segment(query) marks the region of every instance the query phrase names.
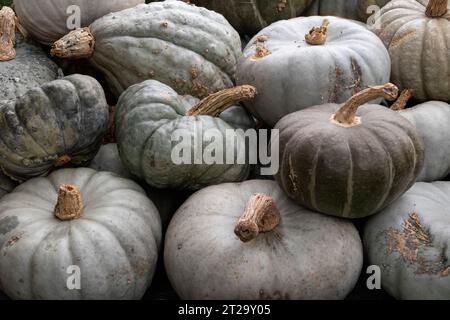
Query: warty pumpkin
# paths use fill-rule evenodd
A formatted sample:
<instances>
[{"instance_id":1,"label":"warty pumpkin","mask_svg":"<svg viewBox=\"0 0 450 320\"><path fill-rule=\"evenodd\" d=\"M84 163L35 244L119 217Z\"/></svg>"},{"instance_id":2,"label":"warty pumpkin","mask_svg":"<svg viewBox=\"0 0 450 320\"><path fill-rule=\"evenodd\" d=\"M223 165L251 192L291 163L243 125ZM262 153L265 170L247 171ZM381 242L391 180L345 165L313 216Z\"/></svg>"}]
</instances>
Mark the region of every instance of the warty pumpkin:
<instances>
[{"instance_id":1,"label":"warty pumpkin","mask_svg":"<svg viewBox=\"0 0 450 320\"><path fill-rule=\"evenodd\" d=\"M361 271L363 257L361 240L355 227L350 222L312 212L297 205L287 197L274 181L252 180L241 183L231 183L208 187L194 194L176 213L169 226L165 240L164 259L167 273L173 287L182 299L264 300L272 299L344 299L354 287Z\"/></svg>"},{"instance_id":2,"label":"warty pumpkin","mask_svg":"<svg viewBox=\"0 0 450 320\"><path fill-rule=\"evenodd\" d=\"M118 96L130 86L149 79L157 80L172 87L180 94L188 94L193 96L202 97L222 89L232 87L237 61L242 54L240 36L221 15L203 8L191 6L181 1L167 1L150 3L107 15L97 20L88 27L76 30L56 42L52 49L52 55L63 58L89 58L91 63L104 73L112 91Z\"/></svg>"},{"instance_id":3,"label":"warty pumpkin","mask_svg":"<svg viewBox=\"0 0 450 320\"><path fill-rule=\"evenodd\" d=\"M392 84L385 85L367 89L355 95L344 104L327 104L314 107L294 113L283 118L275 127L280 130L280 169L276 178L283 190L300 205L330 215L346 218L361 218L375 214L397 199L412 186L423 169L424 161L424 147L422 139L414 126L398 113L380 105L366 104L380 97L394 101L398 95L398 88Z\"/></svg>"},{"instance_id":4,"label":"warty pumpkin","mask_svg":"<svg viewBox=\"0 0 450 320\"><path fill-rule=\"evenodd\" d=\"M433 183L416 183L405 195L374 217L369 220L364 231L364 241L369 263L376 265L381 268L382 286L389 294L398 299L412 300L417 299L423 300L450 299L450 234L449 230L450 218L448 211L450 204L450 182L435 182Z\"/></svg>"},{"instance_id":5,"label":"warty pumpkin","mask_svg":"<svg viewBox=\"0 0 450 320\"><path fill-rule=\"evenodd\" d=\"M137 184L131 181L106 172L99 172L86 168L57 170L48 177L35 178L24 183L0 201L0 280L4 292L12 299L67 300L87 299L140 299L150 284L154 273L161 239L161 227L159 215L156 208ZM71 291L68 285L70 274L67 269L76 265L80 270L81 289Z\"/></svg>"},{"instance_id":6,"label":"warty pumpkin","mask_svg":"<svg viewBox=\"0 0 450 320\"><path fill-rule=\"evenodd\" d=\"M136 6L145 2L145 0L94 0L36 0L32 1L26 0L14 0L14 6L21 23L31 36L40 42L49 45L71 31L68 26L69 19L71 21L70 16L78 13L73 10L69 10L71 6L77 6L79 10L80 23L79 27L87 27L95 20L109 13L119 11Z\"/></svg>"},{"instance_id":7,"label":"warty pumpkin","mask_svg":"<svg viewBox=\"0 0 450 320\"><path fill-rule=\"evenodd\" d=\"M103 90L99 83L91 77L80 75L73 75L50 82L38 87L31 89L17 99L0 101L0 166L5 173L12 178L21 181L46 174L55 166L62 166L68 163L79 165L89 161L96 155L108 126L109 113Z\"/></svg>"},{"instance_id":8,"label":"warty pumpkin","mask_svg":"<svg viewBox=\"0 0 450 320\"><path fill-rule=\"evenodd\" d=\"M192 97L179 95L171 88L159 82L153 80L149 80L131 87L123 93L116 107L116 137L121 158L126 168L134 175L145 180L149 185L158 188L171 188L196 190L208 185L226 182L232 182L244 180L249 174L250 166L246 164L230 164L222 163L206 164L203 160L198 163L195 153L197 142L201 149L202 155L207 146L211 144L211 138L207 133L212 131L221 133L222 137L226 137L226 131L235 128L247 129L254 124L252 119L243 107L232 106L240 101L253 98L256 94L256 90L250 86L245 86L224 90L209 96L201 101ZM196 140L187 147L194 155L189 163L175 164L172 158L172 154L175 146L181 138L180 145ZM237 160L246 154L244 133L237 132L236 137L237 141L233 148L234 153L233 158ZM182 137L176 137L176 132L186 134Z\"/></svg>"},{"instance_id":9,"label":"warty pumpkin","mask_svg":"<svg viewBox=\"0 0 450 320\"><path fill-rule=\"evenodd\" d=\"M245 104L256 117L273 127L284 115L312 106L328 103L343 103L354 94L369 86L385 84L390 79L390 61L388 52L379 38L360 24L349 20L333 17L303 17L275 23L264 29L252 39L244 51L244 55L239 61L237 69L237 83L254 85L260 94L253 100Z\"/></svg>"}]
</instances>

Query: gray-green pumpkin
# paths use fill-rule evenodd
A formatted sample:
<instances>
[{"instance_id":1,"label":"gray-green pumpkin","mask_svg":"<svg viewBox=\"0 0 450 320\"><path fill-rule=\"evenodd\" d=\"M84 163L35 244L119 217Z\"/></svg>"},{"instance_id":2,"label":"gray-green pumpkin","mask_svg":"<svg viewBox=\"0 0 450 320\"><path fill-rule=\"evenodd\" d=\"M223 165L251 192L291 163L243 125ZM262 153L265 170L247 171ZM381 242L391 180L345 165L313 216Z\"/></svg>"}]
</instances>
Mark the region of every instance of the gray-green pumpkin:
<instances>
[{"instance_id":1,"label":"gray-green pumpkin","mask_svg":"<svg viewBox=\"0 0 450 320\"><path fill-rule=\"evenodd\" d=\"M243 87L222 91L217 94L227 93L221 96L219 103L214 102L205 109L212 111L211 115L204 115L188 116L199 104L199 100L192 97L178 95L172 88L151 79L140 84L130 87L121 97L117 105L116 116L116 136L121 158L126 168L134 175L143 179L150 185L157 188L198 189L208 185L226 182L232 182L244 180L249 172L249 165L236 163L239 158L245 158L246 153L244 132L236 132L237 143L231 148L233 152L231 164L224 159L226 155L225 150L222 157L208 164L203 155L215 153L208 149L213 139L209 134L218 135L225 141L227 130L232 130L236 128L246 129L253 124L253 120L243 107L235 106L224 111L222 107L227 107L240 100L252 98L256 93L253 87ZM216 93L200 102L203 106L217 97ZM186 146L183 152L181 146ZM187 155L187 158L180 158ZM220 146L225 147L219 142Z\"/></svg>"},{"instance_id":2,"label":"gray-green pumpkin","mask_svg":"<svg viewBox=\"0 0 450 320\"><path fill-rule=\"evenodd\" d=\"M109 113L103 90L99 83L91 77L80 75L73 75L47 83L40 87L35 87L16 99L0 101L0 162L0 166L7 175L20 181L46 174L55 166L61 166L68 163L78 165L90 161L95 155L100 146L108 125Z\"/></svg>"},{"instance_id":3,"label":"gray-green pumpkin","mask_svg":"<svg viewBox=\"0 0 450 320\"><path fill-rule=\"evenodd\" d=\"M55 43L51 54L65 58L89 58L91 63L103 72L113 92L118 96L130 86L149 79L157 80L172 87L180 94L188 94L193 96L202 97L222 89L232 87L237 61L241 55L241 43L239 35L221 15L203 8L192 6L180 1L168 1L140 5L136 7L107 15L97 20L88 27L74 31Z\"/></svg>"},{"instance_id":4,"label":"gray-green pumpkin","mask_svg":"<svg viewBox=\"0 0 450 320\"><path fill-rule=\"evenodd\" d=\"M135 183L111 173L84 168L57 170L47 177L40 177L28 181L18 187L0 200L0 281L4 292L12 299L45 300L141 299L152 280L156 265L161 239L161 223L157 209L145 194L144 190Z\"/></svg>"},{"instance_id":5,"label":"gray-green pumpkin","mask_svg":"<svg viewBox=\"0 0 450 320\"><path fill-rule=\"evenodd\" d=\"M5 195L9 193L16 187L17 183L16 183L12 180L2 173L0 173L0 199Z\"/></svg>"},{"instance_id":6,"label":"gray-green pumpkin","mask_svg":"<svg viewBox=\"0 0 450 320\"><path fill-rule=\"evenodd\" d=\"M365 90L355 95L343 105L333 104L321 105L294 113L283 118L275 128L280 130L280 170L275 177L285 192L300 205L330 215L346 218L361 218L375 214L400 197L415 183L416 179L422 171L424 163L424 147L422 139L413 124L394 111L379 105L367 104L376 98L397 99L398 88L391 84L387 84Z\"/></svg>"},{"instance_id":7,"label":"gray-green pumpkin","mask_svg":"<svg viewBox=\"0 0 450 320\"><path fill-rule=\"evenodd\" d=\"M450 205L450 182L435 182L433 183L417 183L402 197L390 206L368 221L364 231L364 243L370 264L376 265L381 268L381 283L383 287L389 294L398 299L413 300L434 300L439 299L446 300L450 299L450 216L448 212Z\"/></svg>"},{"instance_id":8,"label":"gray-green pumpkin","mask_svg":"<svg viewBox=\"0 0 450 320\"><path fill-rule=\"evenodd\" d=\"M343 299L350 293L357 281L361 270L363 257L361 240L355 227L350 222L312 212L297 205L287 197L274 181L253 180L240 183L231 183L208 187L194 194L176 213L170 224L165 240L164 260L169 280L181 299L261 300L274 299Z\"/></svg>"},{"instance_id":9,"label":"gray-green pumpkin","mask_svg":"<svg viewBox=\"0 0 450 320\"><path fill-rule=\"evenodd\" d=\"M255 116L272 127L285 115L309 107L326 103L343 103L354 94L369 86L380 85L390 81L390 60L388 52L379 38L360 24L353 21L335 17L303 17L275 23L264 29L253 38L247 46L237 68L237 83L254 85L260 94L252 101L247 101L246 106ZM321 43L314 42L320 37Z\"/></svg>"}]
</instances>

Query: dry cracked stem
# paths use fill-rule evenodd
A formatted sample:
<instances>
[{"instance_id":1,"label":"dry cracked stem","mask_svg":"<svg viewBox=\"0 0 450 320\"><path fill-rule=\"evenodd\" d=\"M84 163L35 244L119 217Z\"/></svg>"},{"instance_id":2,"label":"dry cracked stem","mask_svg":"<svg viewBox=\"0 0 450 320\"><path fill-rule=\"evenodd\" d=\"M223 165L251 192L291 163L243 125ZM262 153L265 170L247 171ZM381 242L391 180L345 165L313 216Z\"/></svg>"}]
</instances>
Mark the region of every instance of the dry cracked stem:
<instances>
[{"instance_id":1,"label":"dry cracked stem","mask_svg":"<svg viewBox=\"0 0 450 320\"><path fill-rule=\"evenodd\" d=\"M411 89L406 89L402 91L399 97L396 101L391 107L391 110L397 111L405 109L409 100L410 100L413 95L413 90Z\"/></svg>"},{"instance_id":2,"label":"dry cracked stem","mask_svg":"<svg viewBox=\"0 0 450 320\"><path fill-rule=\"evenodd\" d=\"M313 45L323 45L326 43L327 37L328 28L330 24L329 20L325 19L324 19L321 25L322 26L312 28L309 33L305 35L305 39L308 44Z\"/></svg>"},{"instance_id":3,"label":"dry cracked stem","mask_svg":"<svg viewBox=\"0 0 450 320\"><path fill-rule=\"evenodd\" d=\"M95 38L91 32L89 27L84 28L80 28L73 31L54 43L51 50L51 55L59 58L72 59L79 59L90 58L94 52L95 42Z\"/></svg>"},{"instance_id":4,"label":"dry cracked stem","mask_svg":"<svg viewBox=\"0 0 450 320\"><path fill-rule=\"evenodd\" d=\"M65 184L60 186L58 193L58 198L57 203L55 207L54 213L57 218L63 221L78 219L82 216L83 206L80 192L78 188L73 185Z\"/></svg>"},{"instance_id":5,"label":"dry cracked stem","mask_svg":"<svg viewBox=\"0 0 450 320\"><path fill-rule=\"evenodd\" d=\"M426 15L429 17L433 18L437 18L442 17L447 14L448 10L448 0L430 0L427 6L426 11Z\"/></svg>"},{"instance_id":6,"label":"dry cracked stem","mask_svg":"<svg viewBox=\"0 0 450 320\"><path fill-rule=\"evenodd\" d=\"M14 48L15 41L16 19L14 11L10 8L5 6L0 10L0 61L8 61L14 59L16 56L16 52Z\"/></svg>"}]
</instances>

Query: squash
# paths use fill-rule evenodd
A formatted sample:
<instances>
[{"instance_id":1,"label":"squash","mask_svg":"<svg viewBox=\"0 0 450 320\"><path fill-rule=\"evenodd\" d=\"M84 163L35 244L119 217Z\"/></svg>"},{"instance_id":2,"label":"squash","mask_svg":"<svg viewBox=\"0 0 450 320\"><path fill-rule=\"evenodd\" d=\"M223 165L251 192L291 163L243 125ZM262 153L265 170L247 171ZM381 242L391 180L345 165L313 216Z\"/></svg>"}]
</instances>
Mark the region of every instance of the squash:
<instances>
[{"instance_id":1,"label":"squash","mask_svg":"<svg viewBox=\"0 0 450 320\"><path fill-rule=\"evenodd\" d=\"M12 299L87 299L140 299L150 284L155 270L158 253L161 242L161 226L158 211L139 186L131 181L107 172L99 172L86 168L58 170L47 177L36 178L24 183L0 201L0 280L4 292ZM81 290L70 290L67 285L70 274L66 271L72 266L78 266L81 272Z\"/></svg>"},{"instance_id":2,"label":"squash","mask_svg":"<svg viewBox=\"0 0 450 320\"><path fill-rule=\"evenodd\" d=\"M422 140L415 127L407 120L396 112L384 107L366 103L381 97L390 100L397 99L399 89L392 84L385 85L369 88L355 95L342 105L334 104L327 104L314 107L284 117L276 126L280 136L280 169L276 178L283 190L300 205L325 214L346 218L361 218L375 214L397 199L412 186L423 169L424 161L424 148Z\"/></svg>"},{"instance_id":3,"label":"squash","mask_svg":"<svg viewBox=\"0 0 450 320\"><path fill-rule=\"evenodd\" d=\"M54 167L62 166L66 164L79 165L91 160L95 155L100 146L108 125L108 109L103 90L99 83L91 77L79 75L73 75L47 83L42 86L31 89L23 95L14 100L8 100L0 101L0 160L0 166L7 175L16 180L23 181L38 176L47 174Z\"/></svg>"},{"instance_id":4,"label":"squash","mask_svg":"<svg viewBox=\"0 0 450 320\"><path fill-rule=\"evenodd\" d=\"M109 13L119 11L136 6L145 2L144 0L113 0L103 1L81 0L39 0L35 1L23 0L14 0L14 6L21 23L24 27L35 39L44 44L50 45L57 40L66 34L71 31L69 22L72 21L71 16L76 12L70 10L71 6L79 6L79 11L80 23L79 27L85 27L89 25L97 19Z\"/></svg>"},{"instance_id":5,"label":"squash","mask_svg":"<svg viewBox=\"0 0 450 320\"><path fill-rule=\"evenodd\" d=\"M176 213L170 224L165 240L164 260L169 279L177 294L183 299L195 300L204 299L238 300L277 299L342 299L346 297L357 282L362 266L363 255L361 241L357 230L350 222L319 214L300 207L293 203L273 181L261 180L252 180L237 184L231 183L208 187L194 194Z\"/></svg>"},{"instance_id":6,"label":"squash","mask_svg":"<svg viewBox=\"0 0 450 320\"><path fill-rule=\"evenodd\" d=\"M249 172L249 164L231 164L227 161L216 161L212 164L208 164L204 161L197 162L197 156L203 155L207 147L211 145L211 137L203 133L214 132L226 137L226 131L235 128L244 128L253 123L246 111L241 107L226 108L240 101L253 98L256 93L253 87L245 86L221 91L208 97L201 101L192 97L179 95L171 88L159 82L153 80L149 80L131 87L123 93L116 107L116 135L120 156L126 168L134 175L145 180L150 186L158 188L170 188L195 190L211 184L240 181L245 179ZM233 147L233 159L237 160L246 154L244 133L238 132L236 136L237 142ZM195 156L178 164L174 163L172 153L181 154L184 150L176 151L175 146L183 146L187 143L188 154ZM203 148L200 155L197 151L196 143ZM176 133L182 133L186 135L178 137ZM220 114L220 118L214 117Z\"/></svg>"},{"instance_id":7,"label":"squash","mask_svg":"<svg viewBox=\"0 0 450 320\"><path fill-rule=\"evenodd\" d=\"M450 218L448 211L450 204L450 182L436 182L432 183L417 183L401 198L376 216L369 220L365 227L364 234L364 240L369 262L381 268L382 286L389 294L398 299L407 299L433 300L440 299L447 300L450 296L450 235L448 229Z\"/></svg>"},{"instance_id":8,"label":"squash","mask_svg":"<svg viewBox=\"0 0 450 320\"><path fill-rule=\"evenodd\" d=\"M358 20L358 2L362 2L359 0L315 0L302 15L307 16L335 16L349 19Z\"/></svg>"},{"instance_id":9,"label":"squash","mask_svg":"<svg viewBox=\"0 0 450 320\"><path fill-rule=\"evenodd\" d=\"M15 34L16 25L14 12L8 7L3 7L0 11L0 47L0 100L13 99L23 94L30 89L56 79L58 76L58 68L56 64L48 58L41 48L31 41L27 41L19 34Z\"/></svg>"},{"instance_id":10,"label":"squash","mask_svg":"<svg viewBox=\"0 0 450 320\"><path fill-rule=\"evenodd\" d=\"M2 173L0 173L0 199L5 195L9 193L15 188L17 184Z\"/></svg>"},{"instance_id":11,"label":"squash","mask_svg":"<svg viewBox=\"0 0 450 320\"><path fill-rule=\"evenodd\" d=\"M370 17L374 18L378 17L379 13L379 11L373 10L369 10L372 6L376 6L381 9L384 6L389 2L392 0L358 0L358 20L362 21L363 22L367 22ZM373 22L377 19L375 19L374 21L374 19L370 21Z\"/></svg>"},{"instance_id":12,"label":"squash","mask_svg":"<svg viewBox=\"0 0 450 320\"><path fill-rule=\"evenodd\" d=\"M99 171L107 171L112 172L124 178L133 179L133 177L129 171L124 167L120 158L117 146L118 145L114 143L109 143L111 144L102 145L94 159L90 163L89 168Z\"/></svg>"},{"instance_id":13,"label":"squash","mask_svg":"<svg viewBox=\"0 0 450 320\"><path fill-rule=\"evenodd\" d=\"M392 61L392 82L398 85L400 89L413 89L415 98L418 102L424 102L432 100L445 101L450 101L450 52L448 48L450 41L450 13L448 9L448 0L430 0L427 4L423 1L393 0L382 8L381 15L377 21L379 27L374 28L374 32L382 39L389 51Z\"/></svg>"},{"instance_id":14,"label":"squash","mask_svg":"<svg viewBox=\"0 0 450 320\"><path fill-rule=\"evenodd\" d=\"M369 86L380 85L389 81L390 73L390 63L389 54L378 37L356 22L334 17L303 17L275 23L265 29L252 39L244 51L244 56L240 59L237 69L237 83L254 85L260 94L253 100L245 103L249 110L258 118L273 127L283 116L308 107L326 103L343 103L354 94Z\"/></svg>"},{"instance_id":15,"label":"squash","mask_svg":"<svg viewBox=\"0 0 450 320\"><path fill-rule=\"evenodd\" d=\"M53 55L62 58L89 58L92 64L103 72L114 94L118 96L130 86L149 79L154 79L172 87L180 94L186 94L198 97L204 97L219 90L232 87L237 61L242 54L240 36L221 15L203 8L191 6L181 1L168 1L151 3L104 16L93 23L87 28L75 30L55 43L51 51Z\"/></svg>"},{"instance_id":16,"label":"squash","mask_svg":"<svg viewBox=\"0 0 450 320\"><path fill-rule=\"evenodd\" d=\"M438 101L431 101L420 104L410 108L404 109L405 105L401 100L408 101L412 94L411 90L405 90L395 105L391 106L393 110L397 110L404 117L414 124L417 130L423 139L425 148L425 162L423 170L417 179L418 182L431 182L441 180L450 175L450 141L448 138L450 135L450 105L446 103Z\"/></svg>"}]
</instances>

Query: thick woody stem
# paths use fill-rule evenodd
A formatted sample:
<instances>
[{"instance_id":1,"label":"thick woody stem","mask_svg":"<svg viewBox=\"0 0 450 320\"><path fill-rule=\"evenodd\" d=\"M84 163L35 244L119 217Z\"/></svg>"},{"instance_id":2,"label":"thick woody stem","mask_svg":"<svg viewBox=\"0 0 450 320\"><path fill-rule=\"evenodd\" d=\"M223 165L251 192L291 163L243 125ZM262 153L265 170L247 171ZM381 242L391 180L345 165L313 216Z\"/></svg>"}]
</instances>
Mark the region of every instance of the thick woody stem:
<instances>
[{"instance_id":1,"label":"thick woody stem","mask_svg":"<svg viewBox=\"0 0 450 320\"><path fill-rule=\"evenodd\" d=\"M8 61L14 59L16 56L16 52L14 48L15 39L16 19L14 11L10 8L5 6L0 10L0 61Z\"/></svg>"},{"instance_id":2,"label":"thick woody stem","mask_svg":"<svg viewBox=\"0 0 450 320\"><path fill-rule=\"evenodd\" d=\"M249 201L243 214L240 218L235 228L235 234L239 237L241 241L246 242L250 241L256 238L260 233L273 231L278 226L281 220L280 214L272 197L262 194L255 194Z\"/></svg>"},{"instance_id":3,"label":"thick woody stem","mask_svg":"<svg viewBox=\"0 0 450 320\"><path fill-rule=\"evenodd\" d=\"M441 17L447 14L448 10L448 0L430 0L426 9L426 15L431 18L436 18Z\"/></svg>"},{"instance_id":4,"label":"thick woody stem","mask_svg":"<svg viewBox=\"0 0 450 320\"><path fill-rule=\"evenodd\" d=\"M187 112L187 116L194 116L207 115L215 117L219 115L228 108L241 102L253 99L256 95L257 91L255 87L248 85L244 85L229 89L226 89L210 95L202 100L195 106Z\"/></svg>"},{"instance_id":5,"label":"thick woody stem","mask_svg":"<svg viewBox=\"0 0 450 320\"><path fill-rule=\"evenodd\" d=\"M59 58L72 59L77 59L90 58L94 51L95 43L95 39L91 32L89 27L84 28L80 28L73 31L54 43L51 50L51 55Z\"/></svg>"},{"instance_id":6,"label":"thick woody stem","mask_svg":"<svg viewBox=\"0 0 450 320\"><path fill-rule=\"evenodd\" d=\"M55 167L62 167L69 163L70 163L71 159L72 160L70 156L68 155L63 155L56 160L54 164Z\"/></svg>"},{"instance_id":7,"label":"thick woody stem","mask_svg":"<svg viewBox=\"0 0 450 320\"><path fill-rule=\"evenodd\" d=\"M396 111L405 109L409 100L410 100L413 95L413 90L411 89L406 89L402 91L399 97L396 101L391 107L391 111L392 110Z\"/></svg>"},{"instance_id":8,"label":"thick woody stem","mask_svg":"<svg viewBox=\"0 0 450 320\"><path fill-rule=\"evenodd\" d=\"M73 185L61 185L59 189L57 203L55 207L54 213L57 218L63 221L78 219L82 216L83 206L79 189Z\"/></svg>"},{"instance_id":9,"label":"thick woody stem","mask_svg":"<svg viewBox=\"0 0 450 320\"><path fill-rule=\"evenodd\" d=\"M330 22L326 19L322 22L322 26L312 28L309 33L305 35L305 39L308 44L313 45L323 45L326 43L327 37L327 33Z\"/></svg>"},{"instance_id":10,"label":"thick woody stem","mask_svg":"<svg viewBox=\"0 0 450 320\"><path fill-rule=\"evenodd\" d=\"M399 93L399 89L393 83L388 83L382 86L377 86L366 89L356 94L349 99L334 115L332 119L335 123L345 127L349 127L354 126L360 124L360 119L356 115L358 108L363 105L369 102L379 98L383 98L390 101L397 99Z\"/></svg>"}]
</instances>

